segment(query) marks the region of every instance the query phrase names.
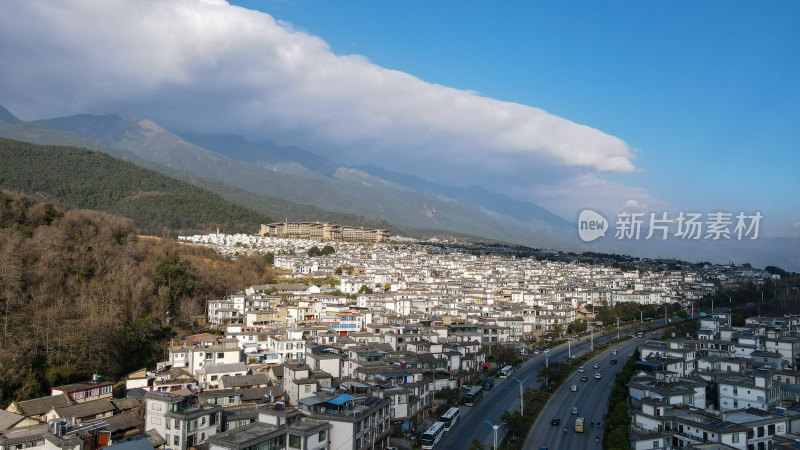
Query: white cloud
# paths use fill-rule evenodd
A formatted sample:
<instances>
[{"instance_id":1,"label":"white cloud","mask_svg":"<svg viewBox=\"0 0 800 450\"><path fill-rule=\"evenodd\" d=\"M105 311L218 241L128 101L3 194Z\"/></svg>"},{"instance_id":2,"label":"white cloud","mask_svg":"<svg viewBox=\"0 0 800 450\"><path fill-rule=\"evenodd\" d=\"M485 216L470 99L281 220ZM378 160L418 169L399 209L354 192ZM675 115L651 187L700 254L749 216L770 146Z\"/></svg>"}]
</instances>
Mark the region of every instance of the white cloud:
<instances>
[{"instance_id":1,"label":"white cloud","mask_svg":"<svg viewBox=\"0 0 800 450\"><path fill-rule=\"evenodd\" d=\"M348 163L371 163L410 171L451 182L467 177L480 178L489 188L495 182L504 189L548 195L566 186L549 186L525 174L546 175L565 170L591 190L604 181L593 175L602 172L634 172L633 150L621 139L529 106L495 100L471 92L428 83L409 74L380 67L357 55L335 55L324 41L262 13L228 5L220 1L176 0L30 0L6 3L0 19L0 101L22 117L31 119L77 113L117 113L152 119L170 128L192 131L235 133L301 146Z\"/></svg>"},{"instance_id":2,"label":"white cloud","mask_svg":"<svg viewBox=\"0 0 800 450\"><path fill-rule=\"evenodd\" d=\"M570 178L566 178L558 182L534 186L529 188L520 188L516 193L519 197L534 198L538 199L540 205L568 219L576 219L580 211L587 208L603 213L607 217L612 217L622 211L646 211L651 212L673 211L673 205L656 198L643 189L624 185L599 178L593 174L583 174Z\"/></svg>"}]
</instances>

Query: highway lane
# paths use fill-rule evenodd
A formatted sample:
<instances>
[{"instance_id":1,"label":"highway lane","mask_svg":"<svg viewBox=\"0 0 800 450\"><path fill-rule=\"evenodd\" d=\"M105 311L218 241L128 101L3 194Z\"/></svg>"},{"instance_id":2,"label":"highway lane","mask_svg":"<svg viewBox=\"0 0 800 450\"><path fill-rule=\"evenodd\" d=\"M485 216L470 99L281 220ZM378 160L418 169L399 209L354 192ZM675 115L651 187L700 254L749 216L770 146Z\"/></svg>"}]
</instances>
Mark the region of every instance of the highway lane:
<instances>
[{"instance_id":1,"label":"highway lane","mask_svg":"<svg viewBox=\"0 0 800 450\"><path fill-rule=\"evenodd\" d=\"M608 408L609 394L615 378L637 346L641 345L649 335L644 338L634 338L619 344L605 351L585 364L585 373L574 372L558 389L539 415L524 445L523 449L538 449L545 447L552 449L560 449L579 448L583 449L602 448L602 428L598 428L596 424L599 419L604 423ZM574 433L574 423L578 416L585 418L585 433ZM561 423L558 427L551 424L553 417L561 418ZM571 410L576 405L579 409L579 415L571 415ZM578 392L572 392L570 388L572 384L578 385ZM581 382L580 377L584 375L589 377L588 382ZM603 375L601 380L595 380L595 373ZM610 364L611 359L617 359L619 364ZM597 370L591 366L596 363L600 366ZM611 350L618 350L618 355L614 356ZM595 421L595 427L590 426L591 421ZM566 425L568 431L564 433L563 429ZM598 437L600 442L595 442Z\"/></svg>"},{"instance_id":2,"label":"highway lane","mask_svg":"<svg viewBox=\"0 0 800 450\"><path fill-rule=\"evenodd\" d=\"M519 392L519 383L509 377L508 379L496 379L494 389L484 392L483 400L474 407L461 406L461 414L460 423L449 432L445 436L436 447L447 449L468 449L472 440L477 439L482 443L490 448L493 443L493 430L485 421L489 421L495 424L499 424L501 415L508 410L512 411L519 410L520 401ZM512 375L521 380L528 379L524 384L524 388L537 388L542 384L536 381L536 377L545 364L545 354L529 355L529 359ZM573 358L589 351L589 336L572 342L571 348ZM551 362L560 361L566 358L568 354L568 344L564 343L552 349L549 357ZM616 338L616 329L595 335L595 343L605 342L609 339ZM621 336L636 333L636 327L629 329L621 329ZM498 434L498 442L505 432L501 429Z\"/></svg>"}]
</instances>

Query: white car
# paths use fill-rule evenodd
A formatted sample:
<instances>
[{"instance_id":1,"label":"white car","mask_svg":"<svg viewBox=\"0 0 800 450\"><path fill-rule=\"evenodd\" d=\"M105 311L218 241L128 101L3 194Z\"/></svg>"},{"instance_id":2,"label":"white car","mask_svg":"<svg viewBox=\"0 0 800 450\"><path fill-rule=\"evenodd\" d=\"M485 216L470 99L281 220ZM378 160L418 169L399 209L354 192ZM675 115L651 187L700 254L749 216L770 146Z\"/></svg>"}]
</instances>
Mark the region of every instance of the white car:
<instances>
[{"instance_id":1,"label":"white car","mask_svg":"<svg viewBox=\"0 0 800 450\"><path fill-rule=\"evenodd\" d=\"M535 350L534 353L534 355L536 355L540 354L540 351L539 350Z\"/></svg>"},{"instance_id":2,"label":"white car","mask_svg":"<svg viewBox=\"0 0 800 450\"><path fill-rule=\"evenodd\" d=\"M578 391L578 387L577 384L572 384L571 386L571 390L572 392L576 392Z\"/></svg>"},{"instance_id":3,"label":"white car","mask_svg":"<svg viewBox=\"0 0 800 450\"><path fill-rule=\"evenodd\" d=\"M600 380L602 377L603 376L599 373L596 373L595 375L595 379Z\"/></svg>"},{"instance_id":4,"label":"white car","mask_svg":"<svg viewBox=\"0 0 800 450\"><path fill-rule=\"evenodd\" d=\"M549 349L545 349L544 348L543 353L547 354L551 351Z\"/></svg>"},{"instance_id":5,"label":"white car","mask_svg":"<svg viewBox=\"0 0 800 450\"><path fill-rule=\"evenodd\" d=\"M597 363L593 364L593 368L596 369L600 368L599 367L599 365L600 364Z\"/></svg>"},{"instance_id":6,"label":"white car","mask_svg":"<svg viewBox=\"0 0 800 450\"><path fill-rule=\"evenodd\" d=\"M579 374L580 373L584 373L585 372L585 368L584 366L580 366L578 369Z\"/></svg>"},{"instance_id":7,"label":"white car","mask_svg":"<svg viewBox=\"0 0 800 450\"><path fill-rule=\"evenodd\" d=\"M613 350L612 353L612 355L616 356L617 354L618 356L618 352L617 350Z\"/></svg>"}]
</instances>

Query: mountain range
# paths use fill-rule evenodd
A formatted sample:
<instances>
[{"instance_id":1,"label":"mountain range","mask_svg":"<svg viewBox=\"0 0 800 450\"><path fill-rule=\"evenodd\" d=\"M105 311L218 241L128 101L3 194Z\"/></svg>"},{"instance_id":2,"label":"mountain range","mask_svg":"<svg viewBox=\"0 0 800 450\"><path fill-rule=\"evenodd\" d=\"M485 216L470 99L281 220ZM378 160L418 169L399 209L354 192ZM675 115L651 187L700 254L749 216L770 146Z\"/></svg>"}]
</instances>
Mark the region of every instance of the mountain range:
<instances>
[{"instance_id":1,"label":"mountain range","mask_svg":"<svg viewBox=\"0 0 800 450\"><path fill-rule=\"evenodd\" d=\"M190 141L147 120L124 118L117 115L80 115L36 121L38 125L98 141L114 149L121 149L147 161L193 176L216 181L256 195L274 197L294 203L311 205L324 210L383 220L406 232L421 230L476 236L488 239L552 248L567 245L551 225L534 221L524 223L507 214L463 203L442 193L424 193L358 169L333 162L311 153L290 147L281 147L271 143L252 143L238 136L207 136L185 135ZM241 195L236 198L228 188L226 192L214 191L225 198L242 203ZM274 211L258 211L279 218ZM199 142L211 148L204 148L194 142ZM213 190L211 184L202 185ZM247 206L256 207L251 201Z\"/></svg>"},{"instance_id":2,"label":"mountain range","mask_svg":"<svg viewBox=\"0 0 800 450\"><path fill-rule=\"evenodd\" d=\"M762 238L757 243L662 241L621 241L606 239L587 244L579 241L573 223L533 203L518 200L477 186L463 187L449 186L372 165L349 166L297 147L279 145L269 141L254 142L238 135L206 135L168 130L147 119L126 118L115 114L101 115L81 114L29 122L21 121L0 105L0 136L34 143L67 145L97 150L190 183L214 193L223 199L280 220L325 221L350 225L388 228L393 232L423 237L441 235L472 239L492 240L536 247L573 251L594 251L721 262L750 262L756 265L774 264L797 270L800 266L800 238Z\"/></svg>"}]
</instances>

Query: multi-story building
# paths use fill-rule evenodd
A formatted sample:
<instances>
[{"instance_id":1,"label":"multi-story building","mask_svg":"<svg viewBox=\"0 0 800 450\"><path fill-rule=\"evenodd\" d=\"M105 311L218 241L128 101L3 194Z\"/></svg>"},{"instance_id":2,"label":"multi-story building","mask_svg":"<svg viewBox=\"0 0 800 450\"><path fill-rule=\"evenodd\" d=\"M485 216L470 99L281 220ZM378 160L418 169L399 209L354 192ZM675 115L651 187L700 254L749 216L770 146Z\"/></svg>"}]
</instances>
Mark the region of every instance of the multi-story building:
<instances>
[{"instance_id":1,"label":"multi-story building","mask_svg":"<svg viewBox=\"0 0 800 450\"><path fill-rule=\"evenodd\" d=\"M191 375L196 376L198 371L207 365L216 364L230 364L242 362L242 352L238 345L237 339L221 338L212 338L194 345L186 345L185 343L179 346L174 346L169 348L169 358L168 363L162 363L162 365L168 364L175 368L185 368Z\"/></svg>"},{"instance_id":2,"label":"multi-story building","mask_svg":"<svg viewBox=\"0 0 800 450\"><path fill-rule=\"evenodd\" d=\"M317 395L301 404L301 408L309 413L311 418L327 422L331 425L330 434L330 448L345 450L364 450L372 448L385 448L390 431L391 402L389 398L383 398L372 396L361 397L357 398L349 394L338 394L333 396L327 396Z\"/></svg>"},{"instance_id":3,"label":"multi-story building","mask_svg":"<svg viewBox=\"0 0 800 450\"><path fill-rule=\"evenodd\" d=\"M51 388L51 395L54 396L65 394L73 401L78 403L105 398L111 398L114 382L109 382L103 381L101 377L94 375L90 381L65 385Z\"/></svg>"},{"instance_id":4,"label":"multi-story building","mask_svg":"<svg viewBox=\"0 0 800 450\"><path fill-rule=\"evenodd\" d=\"M220 430L221 412L221 407L217 406L194 405L191 401L193 398L164 392L150 392L144 397L145 405L144 430L156 430L166 441L165 448L185 450L205 442Z\"/></svg>"},{"instance_id":5,"label":"multi-story building","mask_svg":"<svg viewBox=\"0 0 800 450\"><path fill-rule=\"evenodd\" d=\"M389 230L359 227L343 226L329 223L309 222L278 222L260 226L260 234L263 236L268 235L274 237L279 237L331 241L347 240L377 242L383 242L388 241L390 234Z\"/></svg>"},{"instance_id":6,"label":"multi-story building","mask_svg":"<svg viewBox=\"0 0 800 450\"><path fill-rule=\"evenodd\" d=\"M720 375L717 379L718 404L721 411L745 408L756 408L764 410L780 405L780 388L778 384L773 382L771 371L758 371L753 377L734 375Z\"/></svg>"}]
</instances>

